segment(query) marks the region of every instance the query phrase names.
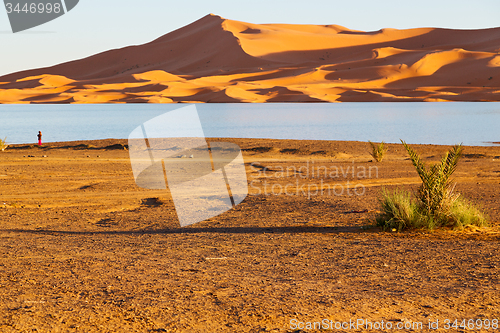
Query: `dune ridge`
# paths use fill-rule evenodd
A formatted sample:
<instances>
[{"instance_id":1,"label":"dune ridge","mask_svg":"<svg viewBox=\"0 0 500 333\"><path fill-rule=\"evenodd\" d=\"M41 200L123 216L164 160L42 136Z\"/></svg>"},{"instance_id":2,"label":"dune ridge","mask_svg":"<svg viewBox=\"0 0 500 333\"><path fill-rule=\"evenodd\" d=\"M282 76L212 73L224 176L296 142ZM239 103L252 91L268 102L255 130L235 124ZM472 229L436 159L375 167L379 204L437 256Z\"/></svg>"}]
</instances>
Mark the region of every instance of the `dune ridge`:
<instances>
[{"instance_id":1,"label":"dune ridge","mask_svg":"<svg viewBox=\"0 0 500 333\"><path fill-rule=\"evenodd\" d=\"M435 28L424 28L400 30L390 29L368 32L353 30L336 25L255 24L229 20L211 14L146 44L107 51L96 55L46 68L18 72L0 77L0 103L164 103L187 102L338 102L361 101L500 101L500 28L473 30L458 30Z\"/></svg>"}]
</instances>

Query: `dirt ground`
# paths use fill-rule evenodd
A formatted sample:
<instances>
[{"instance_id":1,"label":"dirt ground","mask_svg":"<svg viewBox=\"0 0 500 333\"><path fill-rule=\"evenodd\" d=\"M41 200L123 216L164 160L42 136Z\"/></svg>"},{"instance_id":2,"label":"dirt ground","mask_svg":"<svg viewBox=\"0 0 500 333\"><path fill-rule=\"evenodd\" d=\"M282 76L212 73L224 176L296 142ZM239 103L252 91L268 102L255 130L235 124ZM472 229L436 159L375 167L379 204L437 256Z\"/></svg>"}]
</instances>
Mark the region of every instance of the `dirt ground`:
<instances>
[{"instance_id":1,"label":"dirt ground","mask_svg":"<svg viewBox=\"0 0 500 333\"><path fill-rule=\"evenodd\" d=\"M368 143L362 142L224 139L238 144L243 150L250 193L240 205L224 214L184 228L180 228L171 196L166 190L144 190L135 185L125 140L48 143L41 148L31 145L16 145L0 153L0 332L316 332L320 328L340 332L391 331L387 325L415 332L437 331L429 329L429 322L437 323L440 332L492 332L496 320L500 319L500 147L465 147L464 155L455 174L456 190L482 206L491 218L491 227L481 229L393 232L384 232L373 226L381 187L416 189L420 181L402 145L390 144L387 159L380 163L371 161ZM437 161L448 146L414 145L427 162ZM458 327L464 319L475 323L467 329Z\"/></svg>"}]
</instances>

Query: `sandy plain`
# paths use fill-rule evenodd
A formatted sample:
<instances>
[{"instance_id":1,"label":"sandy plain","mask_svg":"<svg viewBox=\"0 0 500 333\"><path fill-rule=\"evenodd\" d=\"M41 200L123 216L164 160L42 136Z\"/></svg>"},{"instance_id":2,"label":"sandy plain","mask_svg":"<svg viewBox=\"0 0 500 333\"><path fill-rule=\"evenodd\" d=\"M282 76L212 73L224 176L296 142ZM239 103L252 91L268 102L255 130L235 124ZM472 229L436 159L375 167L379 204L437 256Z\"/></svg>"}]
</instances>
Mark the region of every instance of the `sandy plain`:
<instances>
[{"instance_id":1,"label":"sandy plain","mask_svg":"<svg viewBox=\"0 0 500 333\"><path fill-rule=\"evenodd\" d=\"M479 203L491 217L491 227L481 229L393 232L383 232L373 226L381 186L417 189L419 179L401 145L390 144L387 159L380 163L372 163L367 142L269 140L263 139L224 139L238 144L243 149L250 192L242 203L227 213L181 229L168 191L140 189L134 183L125 140L48 143L41 148L31 145L16 145L0 153L0 332L314 332L319 330L298 328L300 322L365 320L404 325L422 322L422 329L414 327L413 332L428 332L428 322L438 320L442 330L446 320L492 320L500 317L500 190L500 147L468 147L455 175L456 189L466 197ZM316 185L321 182L338 186L336 194L277 193L285 184ZM415 145L428 162L437 161L447 146ZM339 175L312 173L313 167L346 171ZM373 170L371 176L358 173L364 168ZM353 331L371 331L362 326ZM299 172L283 173L288 168ZM474 332L492 332L475 328Z\"/></svg>"}]
</instances>

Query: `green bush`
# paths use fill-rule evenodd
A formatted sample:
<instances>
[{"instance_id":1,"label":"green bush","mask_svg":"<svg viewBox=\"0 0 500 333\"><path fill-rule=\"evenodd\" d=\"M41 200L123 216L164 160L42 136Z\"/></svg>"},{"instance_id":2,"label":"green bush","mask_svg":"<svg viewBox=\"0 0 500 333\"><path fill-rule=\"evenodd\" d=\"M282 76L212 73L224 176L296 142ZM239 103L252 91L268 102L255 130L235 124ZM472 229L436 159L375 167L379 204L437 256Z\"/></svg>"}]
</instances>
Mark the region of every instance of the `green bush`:
<instances>
[{"instance_id":1,"label":"green bush","mask_svg":"<svg viewBox=\"0 0 500 333\"><path fill-rule=\"evenodd\" d=\"M450 221L452 225L456 228L460 229L468 225L475 225L481 227L488 226L487 216L475 205L462 197L459 197L452 206L450 210Z\"/></svg>"},{"instance_id":2,"label":"green bush","mask_svg":"<svg viewBox=\"0 0 500 333\"><path fill-rule=\"evenodd\" d=\"M461 144L453 147L444 155L439 163L433 165L429 168L423 163L419 155L409 146L405 142L401 140L408 153L417 172L422 181L422 184L418 191L418 198L429 215L438 215L448 211L455 200L460 196L454 193L454 186L452 186L450 178L456 169L459 160L462 155L463 148Z\"/></svg>"},{"instance_id":3,"label":"green bush","mask_svg":"<svg viewBox=\"0 0 500 333\"><path fill-rule=\"evenodd\" d=\"M379 144L378 145L370 141L367 141L370 143L372 150L370 153L373 158L378 162L381 162L384 158L387 151L388 150L383 141Z\"/></svg>"},{"instance_id":4,"label":"green bush","mask_svg":"<svg viewBox=\"0 0 500 333\"><path fill-rule=\"evenodd\" d=\"M409 193L403 190L396 189L395 191L390 192L384 188L382 191L382 198L380 201L382 208L382 213L378 215L376 219L377 225L383 227L384 230L391 229L396 229L399 231L414 226L419 217L418 208L416 204Z\"/></svg>"},{"instance_id":5,"label":"green bush","mask_svg":"<svg viewBox=\"0 0 500 333\"><path fill-rule=\"evenodd\" d=\"M434 215L429 215L427 211L412 197L410 192L403 190L397 189L390 193L387 189L383 189L381 201L382 211L376 218L376 224L386 230L390 230L395 229L399 231L406 229L433 229L437 227L449 227L457 229L461 229L467 225L486 226L488 225L487 219L483 212L477 207L462 197L457 198L450 207L448 213L442 213Z\"/></svg>"},{"instance_id":6,"label":"green bush","mask_svg":"<svg viewBox=\"0 0 500 333\"><path fill-rule=\"evenodd\" d=\"M382 197L380 201L383 210L376 218L376 223L385 230L390 229L401 230L411 228L421 228L432 229L440 227L462 228L467 225L487 226L487 217L479 208L456 193L450 179L455 170L462 153L462 145L455 146L446 153L438 164L433 165L429 168L423 163L419 155L403 141L402 141L423 183L419 188L414 200L409 192L397 189L390 193L386 189L382 189Z\"/></svg>"}]
</instances>

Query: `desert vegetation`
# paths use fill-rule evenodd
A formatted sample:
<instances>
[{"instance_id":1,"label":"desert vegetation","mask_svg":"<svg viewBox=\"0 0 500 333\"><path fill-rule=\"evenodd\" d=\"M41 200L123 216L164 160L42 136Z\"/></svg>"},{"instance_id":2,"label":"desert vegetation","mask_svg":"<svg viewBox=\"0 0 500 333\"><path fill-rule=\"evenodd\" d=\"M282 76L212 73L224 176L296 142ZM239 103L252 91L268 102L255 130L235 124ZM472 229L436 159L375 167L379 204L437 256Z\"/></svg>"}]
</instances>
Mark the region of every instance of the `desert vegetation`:
<instances>
[{"instance_id":1,"label":"desert vegetation","mask_svg":"<svg viewBox=\"0 0 500 333\"><path fill-rule=\"evenodd\" d=\"M456 145L443 155L439 163L428 167L423 162L419 154L412 149L409 145L402 141L422 182L414 197L410 192L400 189L390 191L383 188L381 201L382 213L377 216L376 221L377 225L385 229L394 229L399 230L417 228L433 229L439 227L462 228L467 225L487 226L487 217L478 207L455 192L455 187L451 180L451 176L455 171L463 151L462 145Z\"/></svg>"},{"instance_id":2,"label":"desert vegetation","mask_svg":"<svg viewBox=\"0 0 500 333\"><path fill-rule=\"evenodd\" d=\"M2 140L1 138L0 141L0 151L4 151L8 146L8 144L6 142L6 137Z\"/></svg>"},{"instance_id":3,"label":"desert vegetation","mask_svg":"<svg viewBox=\"0 0 500 333\"><path fill-rule=\"evenodd\" d=\"M383 160L386 154L388 149L385 145L385 143L384 141L380 142L382 143L376 144L370 141L369 142L371 146L372 150L370 153L371 155L375 160L375 161L380 162Z\"/></svg>"}]
</instances>

